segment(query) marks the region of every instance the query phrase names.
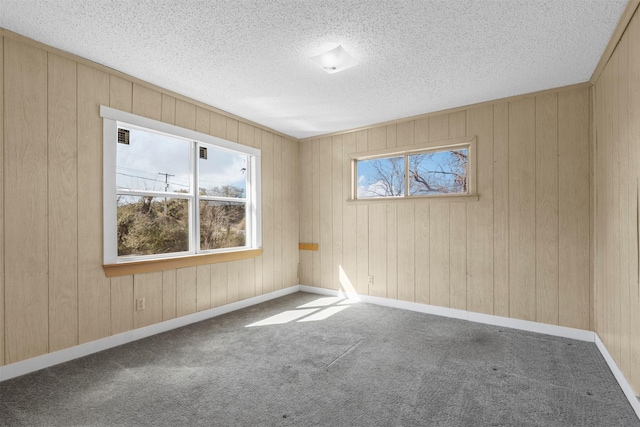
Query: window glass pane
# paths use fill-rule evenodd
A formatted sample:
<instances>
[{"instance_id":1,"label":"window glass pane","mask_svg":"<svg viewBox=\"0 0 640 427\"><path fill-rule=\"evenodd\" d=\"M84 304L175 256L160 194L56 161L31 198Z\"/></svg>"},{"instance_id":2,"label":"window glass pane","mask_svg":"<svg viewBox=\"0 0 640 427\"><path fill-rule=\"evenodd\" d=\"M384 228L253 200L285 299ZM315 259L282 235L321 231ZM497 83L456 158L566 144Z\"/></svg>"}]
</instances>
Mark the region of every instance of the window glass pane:
<instances>
[{"instance_id":1,"label":"window glass pane","mask_svg":"<svg viewBox=\"0 0 640 427\"><path fill-rule=\"evenodd\" d=\"M117 195L117 230L118 256L162 254L176 252L189 251L189 238L188 221L189 215L188 200L184 199L140 196Z\"/></svg>"},{"instance_id":2,"label":"window glass pane","mask_svg":"<svg viewBox=\"0 0 640 427\"><path fill-rule=\"evenodd\" d=\"M229 197L242 198L246 197L247 165L247 161L248 155L228 151L202 144L199 150L199 194L208 196ZM201 150L206 148L206 154Z\"/></svg>"},{"instance_id":3,"label":"window glass pane","mask_svg":"<svg viewBox=\"0 0 640 427\"><path fill-rule=\"evenodd\" d=\"M125 189L155 191L182 192L189 192L190 188L189 160L190 154L190 142L185 140L170 137L154 133L131 129L129 136L129 145L117 143L116 185L118 189Z\"/></svg>"},{"instance_id":4,"label":"window glass pane","mask_svg":"<svg viewBox=\"0 0 640 427\"><path fill-rule=\"evenodd\" d=\"M468 147L460 148L461 149L437 151L409 156L409 176L410 182L409 195L449 194L452 193L468 193L468 179L467 175L468 169Z\"/></svg>"},{"instance_id":5,"label":"window glass pane","mask_svg":"<svg viewBox=\"0 0 640 427\"><path fill-rule=\"evenodd\" d=\"M368 160L361 160L356 162L358 183L357 192L357 198L389 197L404 196L404 157L393 157Z\"/></svg>"},{"instance_id":6,"label":"window glass pane","mask_svg":"<svg viewBox=\"0 0 640 427\"><path fill-rule=\"evenodd\" d=\"M228 202L220 201L210 201L200 200L200 246L202 250L238 247L245 245L246 208L245 203Z\"/></svg>"}]
</instances>

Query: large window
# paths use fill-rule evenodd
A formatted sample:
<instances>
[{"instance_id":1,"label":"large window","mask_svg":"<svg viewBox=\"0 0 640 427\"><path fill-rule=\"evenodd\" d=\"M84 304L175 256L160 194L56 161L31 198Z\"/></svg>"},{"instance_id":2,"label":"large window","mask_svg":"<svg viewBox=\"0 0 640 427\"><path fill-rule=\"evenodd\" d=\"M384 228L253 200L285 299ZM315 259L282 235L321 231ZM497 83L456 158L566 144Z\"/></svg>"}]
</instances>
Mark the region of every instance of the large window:
<instances>
[{"instance_id":1,"label":"large window","mask_svg":"<svg viewBox=\"0 0 640 427\"><path fill-rule=\"evenodd\" d=\"M104 208L105 264L258 248L260 244L259 179L260 151L253 148L108 108L103 106L100 113L104 119Z\"/></svg>"},{"instance_id":2,"label":"large window","mask_svg":"<svg viewBox=\"0 0 640 427\"><path fill-rule=\"evenodd\" d=\"M466 196L475 194L475 137L471 137L375 151L376 152L358 153L351 155L352 163L352 199L378 199L424 197Z\"/></svg>"}]
</instances>

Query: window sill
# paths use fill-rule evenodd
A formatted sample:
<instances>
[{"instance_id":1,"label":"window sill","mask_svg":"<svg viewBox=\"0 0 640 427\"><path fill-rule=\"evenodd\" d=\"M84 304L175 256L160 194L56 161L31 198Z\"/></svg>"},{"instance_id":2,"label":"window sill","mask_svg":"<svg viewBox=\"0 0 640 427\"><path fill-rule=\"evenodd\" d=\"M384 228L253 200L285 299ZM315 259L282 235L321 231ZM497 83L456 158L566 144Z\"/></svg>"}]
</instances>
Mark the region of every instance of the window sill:
<instances>
[{"instance_id":1,"label":"window sill","mask_svg":"<svg viewBox=\"0 0 640 427\"><path fill-rule=\"evenodd\" d=\"M362 199L349 199L346 201L350 204L377 204L400 203L414 203L437 202L465 202L478 201L479 197L478 194L465 194L461 195L455 194L450 195L428 196L395 197L386 197Z\"/></svg>"},{"instance_id":2,"label":"window sill","mask_svg":"<svg viewBox=\"0 0 640 427\"><path fill-rule=\"evenodd\" d=\"M202 254L160 259L127 262L123 263L102 265L107 277L112 277L143 273L153 272L218 263L253 258L257 257L262 255L262 249L250 249L244 250L210 254Z\"/></svg>"}]
</instances>

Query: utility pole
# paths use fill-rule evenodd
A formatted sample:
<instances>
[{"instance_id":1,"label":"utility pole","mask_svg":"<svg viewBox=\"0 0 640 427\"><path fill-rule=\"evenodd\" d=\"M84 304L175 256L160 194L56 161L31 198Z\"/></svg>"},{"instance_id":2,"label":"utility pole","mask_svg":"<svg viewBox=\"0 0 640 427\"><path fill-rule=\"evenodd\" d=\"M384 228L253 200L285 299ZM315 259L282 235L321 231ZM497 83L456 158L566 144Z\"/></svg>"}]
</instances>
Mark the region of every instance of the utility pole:
<instances>
[{"instance_id":1,"label":"utility pole","mask_svg":"<svg viewBox=\"0 0 640 427\"><path fill-rule=\"evenodd\" d=\"M174 174L164 173L159 172L158 174L160 175L164 175L165 177L165 192L167 192L169 187L168 178L171 177L175 176ZM167 199L165 196L164 201L164 212L165 218L167 215Z\"/></svg>"}]
</instances>

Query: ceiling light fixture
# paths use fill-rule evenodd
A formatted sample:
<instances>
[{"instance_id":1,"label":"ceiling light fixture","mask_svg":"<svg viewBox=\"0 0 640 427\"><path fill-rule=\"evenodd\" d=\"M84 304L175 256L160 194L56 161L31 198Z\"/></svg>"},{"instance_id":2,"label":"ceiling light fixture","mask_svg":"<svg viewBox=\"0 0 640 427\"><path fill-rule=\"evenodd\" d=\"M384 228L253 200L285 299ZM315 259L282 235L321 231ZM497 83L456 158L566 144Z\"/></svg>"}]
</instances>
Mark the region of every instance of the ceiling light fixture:
<instances>
[{"instance_id":1,"label":"ceiling light fixture","mask_svg":"<svg viewBox=\"0 0 640 427\"><path fill-rule=\"evenodd\" d=\"M335 48L328 51L317 56L310 58L311 62L312 62L321 68L327 73L332 74L348 69L358 64L358 62L354 59L339 45Z\"/></svg>"}]
</instances>

